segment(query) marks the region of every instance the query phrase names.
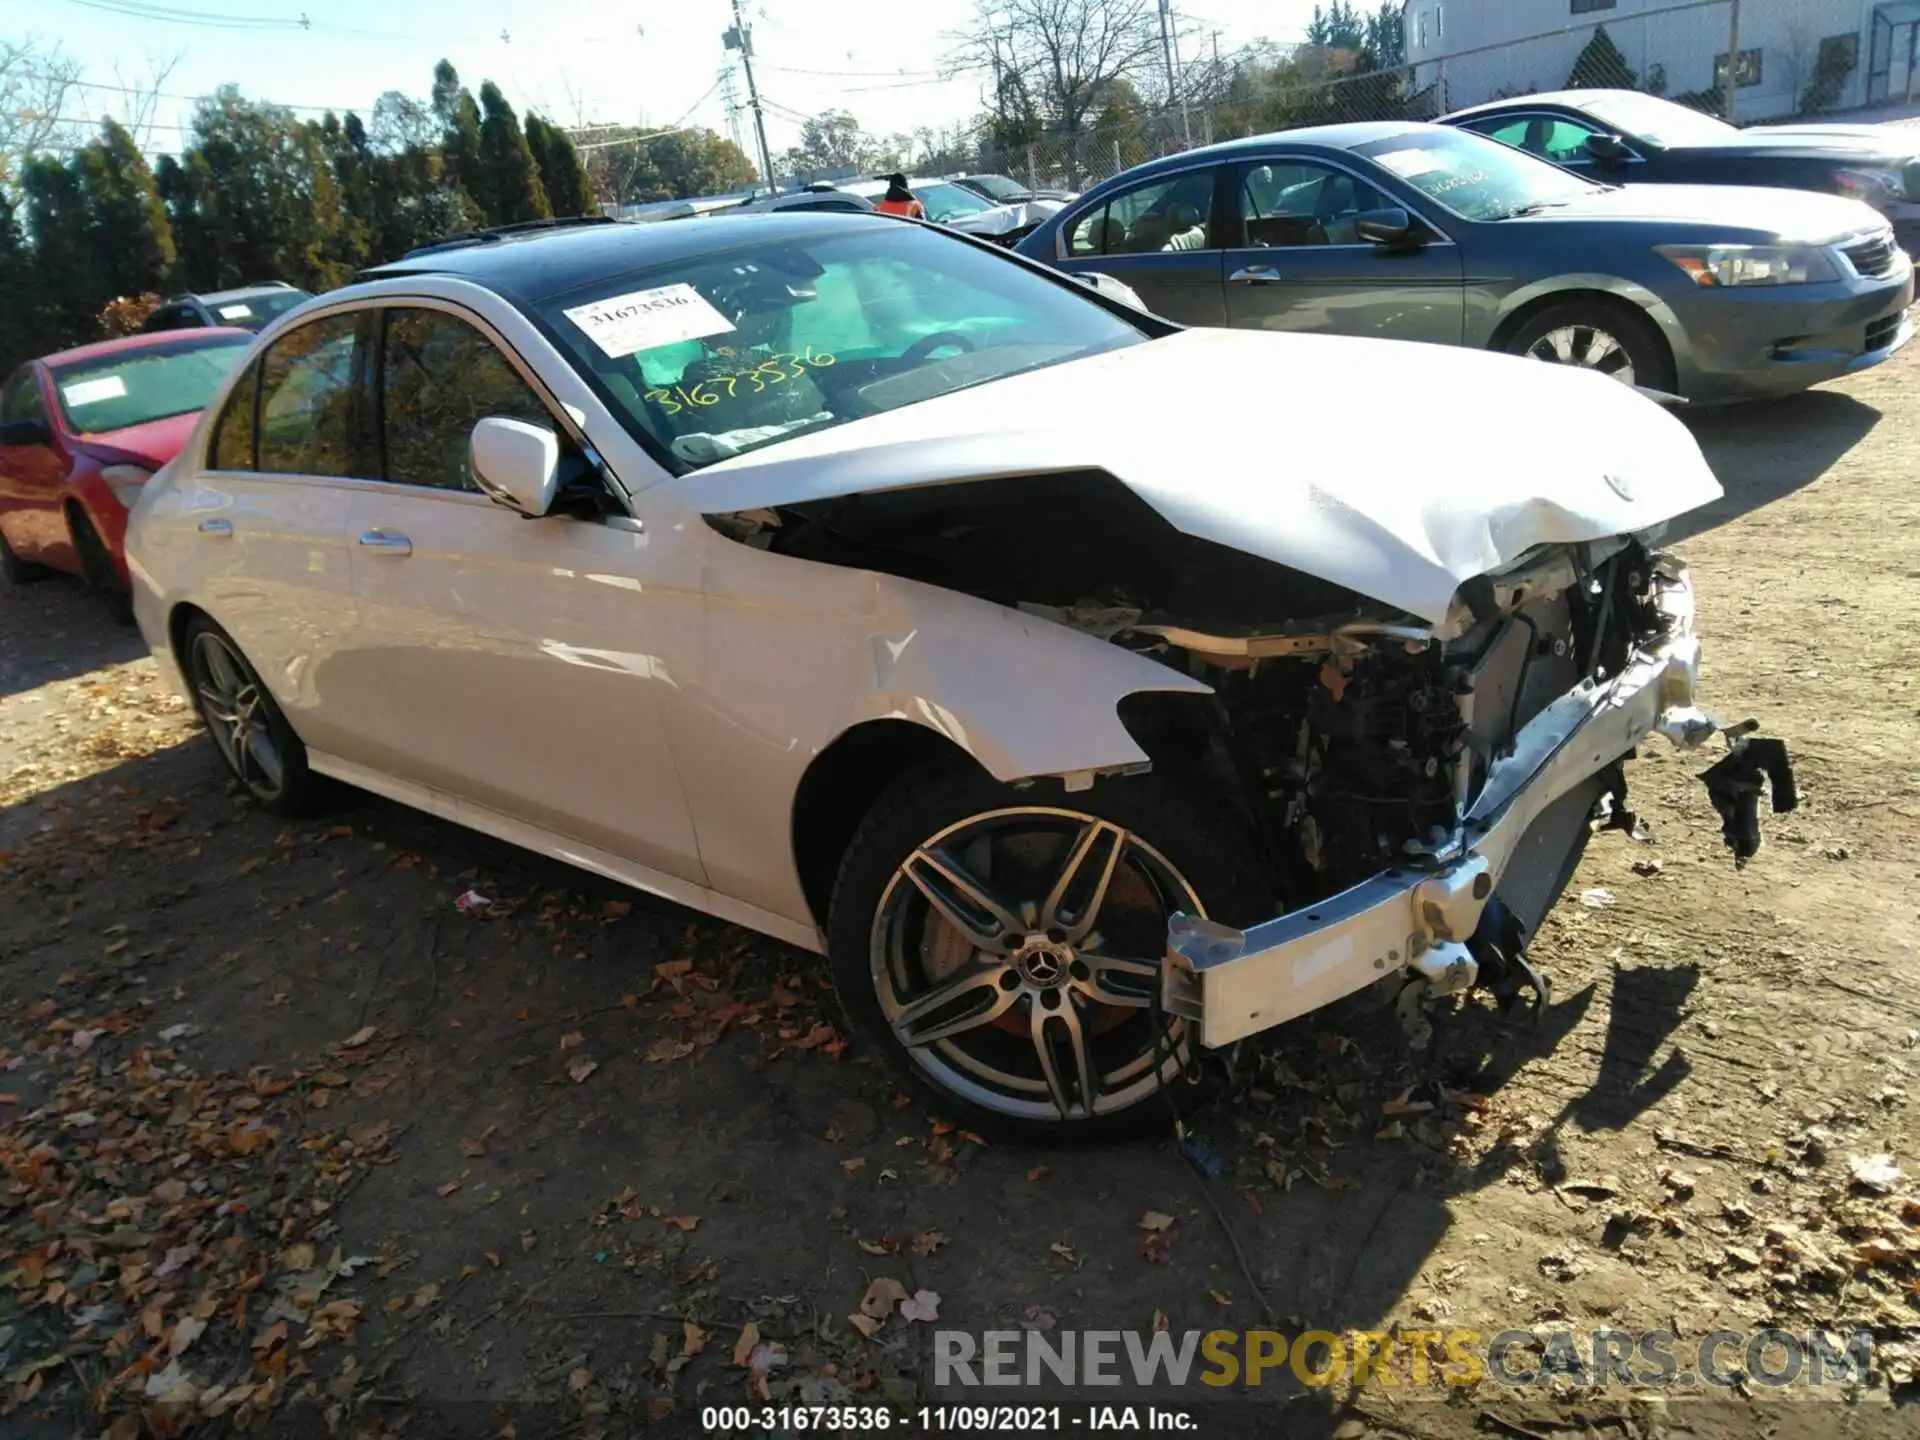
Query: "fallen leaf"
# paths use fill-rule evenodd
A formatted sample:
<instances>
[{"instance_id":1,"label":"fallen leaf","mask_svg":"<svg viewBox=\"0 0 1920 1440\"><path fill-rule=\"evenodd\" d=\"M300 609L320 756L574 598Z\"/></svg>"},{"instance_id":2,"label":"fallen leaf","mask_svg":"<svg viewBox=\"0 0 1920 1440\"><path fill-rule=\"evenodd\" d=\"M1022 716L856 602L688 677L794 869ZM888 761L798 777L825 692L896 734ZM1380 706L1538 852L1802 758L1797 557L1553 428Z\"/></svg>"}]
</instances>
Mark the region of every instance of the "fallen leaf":
<instances>
[{"instance_id":1,"label":"fallen leaf","mask_svg":"<svg viewBox=\"0 0 1920 1440\"><path fill-rule=\"evenodd\" d=\"M1163 1231L1175 1224L1175 1217L1157 1211L1149 1210L1141 1216L1139 1223L1141 1229L1149 1231Z\"/></svg>"},{"instance_id":2,"label":"fallen leaf","mask_svg":"<svg viewBox=\"0 0 1920 1440\"><path fill-rule=\"evenodd\" d=\"M1051 1253L1069 1262L1075 1261L1077 1257L1073 1248L1062 1242L1052 1242L1049 1247Z\"/></svg>"},{"instance_id":3,"label":"fallen leaf","mask_svg":"<svg viewBox=\"0 0 1920 1440\"><path fill-rule=\"evenodd\" d=\"M364 1045L372 1040L377 1034L377 1027L370 1025L362 1028L338 1044L340 1049L353 1049Z\"/></svg>"},{"instance_id":4,"label":"fallen leaf","mask_svg":"<svg viewBox=\"0 0 1920 1440\"><path fill-rule=\"evenodd\" d=\"M909 1293L900 1282L889 1277L878 1277L871 1282L859 1305L860 1312L877 1320L883 1320L890 1314L897 1303L908 1299Z\"/></svg>"},{"instance_id":5,"label":"fallen leaf","mask_svg":"<svg viewBox=\"0 0 1920 1440\"><path fill-rule=\"evenodd\" d=\"M1386 1116L1426 1112L1431 1111L1434 1107L1431 1101L1417 1101L1412 1099L1413 1090L1410 1088L1399 1095L1388 1100L1382 1107L1382 1114Z\"/></svg>"},{"instance_id":6,"label":"fallen leaf","mask_svg":"<svg viewBox=\"0 0 1920 1440\"><path fill-rule=\"evenodd\" d=\"M1905 1248L1895 1241L1884 1237L1874 1237L1862 1243L1856 1250L1856 1255L1862 1262L1870 1264L1884 1264L1897 1262L1905 1257Z\"/></svg>"},{"instance_id":7,"label":"fallen leaf","mask_svg":"<svg viewBox=\"0 0 1920 1440\"><path fill-rule=\"evenodd\" d=\"M1849 1159L1849 1169L1854 1183L1875 1193L1888 1194L1900 1183L1901 1171L1890 1154L1882 1153L1868 1156L1859 1156Z\"/></svg>"},{"instance_id":8,"label":"fallen leaf","mask_svg":"<svg viewBox=\"0 0 1920 1440\"><path fill-rule=\"evenodd\" d=\"M911 1297L902 1301L899 1306L899 1312L904 1320L930 1323L938 1319L939 1294L922 1288Z\"/></svg>"},{"instance_id":9,"label":"fallen leaf","mask_svg":"<svg viewBox=\"0 0 1920 1440\"><path fill-rule=\"evenodd\" d=\"M923 1258L929 1256L948 1243L949 1237L943 1232L937 1229L930 1229L917 1233L910 1244L914 1254Z\"/></svg>"},{"instance_id":10,"label":"fallen leaf","mask_svg":"<svg viewBox=\"0 0 1920 1440\"><path fill-rule=\"evenodd\" d=\"M1598 887L1582 890L1578 897L1581 904L1589 908L1602 909L1611 907L1615 902L1615 898L1609 889Z\"/></svg>"},{"instance_id":11,"label":"fallen leaf","mask_svg":"<svg viewBox=\"0 0 1920 1440\"><path fill-rule=\"evenodd\" d=\"M584 1043L584 1036L582 1032L576 1031L570 1031L561 1035L559 1039L559 1048L564 1051L577 1047Z\"/></svg>"},{"instance_id":12,"label":"fallen leaf","mask_svg":"<svg viewBox=\"0 0 1920 1440\"><path fill-rule=\"evenodd\" d=\"M583 1058L570 1063L567 1068L567 1073L575 1084L582 1083L594 1073L598 1067L597 1061Z\"/></svg>"},{"instance_id":13,"label":"fallen leaf","mask_svg":"<svg viewBox=\"0 0 1920 1440\"><path fill-rule=\"evenodd\" d=\"M458 1179L453 1179L435 1187L435 1193L443 1198L450 1196L461 1188L463 1182Z\"/></svg>"},{"instance_id":14,"label":"fallen leaf","mask_svg":"<svg viewBox=\"0 0 1920 1440\"><path fill-rule=\"evenodd\" d=\"M198 1256L201 1248L193 1243L169 1248L152 1273L157 1277L163 1277L174 1273Z\"/></svg>"},{"instance_id":15,"label":"fallen leaf","mask_svg":"<svg viewBox=\"0 0 1920 1440\"><path fill-rule=\"evenodd\" d=\"M586 1367L577 1367L570 1371L568 1378L568 1387L570 1391L576 1393L585 1389L592 1381L594 1372Z\"/></svg>"},{"instance_id":16,"label":"fallen leaf","mask_svg":"<svg viewBox=\"0 0 1920 1440\"><path fill-rule=\"evenodd\" d=\"M314 1247L310 1244L298 1243L286 1247L280 1251L277 1257L283 1270L295 1273L302 1273L313 1269L315 1257Z\"/></svg>"},{"instance_id":17,"label":"fallen leaf","mask_svg":"<svg viewBox=\"0 0 1920 1440\"><path fill-rule=\"evenodd\" d=\"M663 1223L674 1227L685 1233L690 1233L697 1229L701 1221L701 1217L697 1215L671 1215L663 1217Z\"/></svg>"},{"instance_id":18,"label":"fallen leaf","mask_svg":"<svg viewBox=\"0 0 1920 1440\"><path fill-rule=\"evenodd\" d=\"M884 1236L874 1240L864 1239L857 1239L858 1248L868 1253L878 1255L886 1255L897 1254L900 1248L900 1242L893 1236Z\"/></svg>"},{"instance_id":19,"label":"fallen leaf","mask_svg":"<svg viewBox=\"0 0 1920 1440\"><path fill-rule=\"evenodd\" d=\"M1172 1237L1169 1231L1156 1231L1147 1234L1143 1237L1140 1254L1149 1264L1166 1264L1170 1258Z\"/></svg>"},{"instance_id":20,"label":"fallen leaf","mask_svg":"<svg viewBox=\"0 0 1920 1440\"><path fill-rule=\"evenodd\" d=\"M177 1204L184 1200L188 1192L185 1182L176 1178L163 1181L155 1186L153 1192L154 1198L165 1204Z\"/></svg>"},{"instance_id":21,"label":"fallen leaf","mask_svg":"<svg viewBox=\"0 0 1920 1440\"><path fill-rule=\"evenodd\" d=\"M1152 1329L1154 1333L1163 1333L1170 1330L1170 1319L1163 1310L1156 1309L1153 1316Z\"/></svg>"},{"instance_id":22,"label":"fallen leaf","mask_svg":"<svg viewBox=\"0 0 1920 1440\"><path fill-rule=\"evenodd\" d=\"M411 1297L411 1308L417 1310L428 1308L438 1300L440 1293L440 1286L436 1283L429 1283L418 1287Z\"/></svg>"},{"instance_id":23,"label":"fallen leaf","mask_svg":"<svg viewBox=\"0 0 1920 1440\"><path fill-rule=\"evenodd\" d=\"M188 1315L179 1319L175 1324L168 1342L169 1354L176 1357L180 1356L197 1340L207 1327L207 1321Z\"/></svg>"},{"instance_id":24,"label":"fallen leaf","mask_svg":"<svg viewBox=\"0 0 1920 1440\"><path fill-rule=\"evenodd\" d=\"M502 1262L501 1258L497 1252L492 1250L483 1251L484 1258L489 1262L490 1266L497 1269L501 1266Z\"/></svg>"},{"instance_id":25,"label":"fallen leaf","mask_svg":"<svg viewBox=\"0 0 1920 1440\"><path fill-rule=\"evenodd\" d=\"M1215 1304L1224 1307L1230 1307L1232 1303L1231 1297L1220 1289L1209 1288L1208 1294Z\"/></svg>"},{"instance_id":26,"label":"fallen leaf","mask_svg":"<svg viewBox=\"0 0 1920 1440\"><path fill-rule=\"evenodd\" d=\"M1038 1181L1050 1173L1050 1167L1045 1165L1037 1165L1026 1171L1026 1179L1029 1183Z\"/></svg>"},{"instance_id":27,"label":"fallen leaf","mask_svg":"<svg viewBox=\"0 0 1920 1440\"><path fill-rule=\"evenodd\" d=\"M873 1335L881 1329L882 1325L880 1321L864 1314L854 1313L847 1317L849 1323L865 1337L871 1339Z\"/></svg>"},{"instance_id":28,"label":"fallen leaf","mask_svg":"<svg viewBox=\"0 0 1920 1440\"><path fill-rule=\"evenodd\" d=\"M864 1167L867 1163L864 1157L853 1157L839 1162L841 1169L850 1176Z\"/></svg>"},{"instance_id":29,"label":"fallen leaf","mask_svg":"<svg viewBox=\"0 0 1920 1440\"><path fill-rule=\"evenodd\" d=\"M708 1333L692 1322L683 1320L683 1343L682 1354L686 1356L696 1355L703 1351L708 1341Z\"/></svg>"},{"instance_id":30,"label":"fallen leaf","mask_svg":"<svg viewBox=\"0 0 1920 1440\"><path fill-rule=\"evenodd\" d=\"M1390 1120L1375 1132L1374 1139L1382 1141L1390 1141L1404 1138L1404 1125L1398 1119Z\"/></svg>"},{"instance_id":31,"label":"fallen leaf","mask_svg":"<svg viewBox=\"0 0 1920 1440\"><path fill-rule=\"evenodd\" d=\"M756 1347L760 1344L760 1333L756 1322L750 1320L742 1327L733 1352L733 1365L745 1368Z\"/></svg>"}]
</instances>

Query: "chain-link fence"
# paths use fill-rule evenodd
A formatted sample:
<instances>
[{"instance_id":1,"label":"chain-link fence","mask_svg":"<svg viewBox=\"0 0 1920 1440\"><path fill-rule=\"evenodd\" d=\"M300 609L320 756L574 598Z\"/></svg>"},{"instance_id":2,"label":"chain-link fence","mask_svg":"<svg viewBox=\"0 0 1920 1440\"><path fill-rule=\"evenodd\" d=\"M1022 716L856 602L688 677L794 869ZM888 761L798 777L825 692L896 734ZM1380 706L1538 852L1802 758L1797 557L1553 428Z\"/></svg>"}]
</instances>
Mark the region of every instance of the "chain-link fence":
<instances>
[{"instance_id":1,"label":"chain-link fence","mask_svg":"<svg viewBox=\"0 0 1920 1440\"><path fill-rule=\"evenodd\" d=\"M1858 0L1689 0L1661 5L1638 0L1545 0L1475 5L1466 0L1410 0L1406 8L1407 62L1397 67L1366 69L1363 56L1332 51L1234 75L1221 94L1177 108L1116 117L1104 111L1076 135L1050 134L1024 145L997 146L983 137L964 168L1009 174L1036 188L1082 189L1144 161L1227 139L1321 124L1376 120L1424 120L1489 100L1567 88L1613 88L1641 90L1743 124L1920 99L1920 64L1914 64L1920 5L1869 6ZM1915 10L1912 22L1890 19Z\"/></svg>"}]
</instances>

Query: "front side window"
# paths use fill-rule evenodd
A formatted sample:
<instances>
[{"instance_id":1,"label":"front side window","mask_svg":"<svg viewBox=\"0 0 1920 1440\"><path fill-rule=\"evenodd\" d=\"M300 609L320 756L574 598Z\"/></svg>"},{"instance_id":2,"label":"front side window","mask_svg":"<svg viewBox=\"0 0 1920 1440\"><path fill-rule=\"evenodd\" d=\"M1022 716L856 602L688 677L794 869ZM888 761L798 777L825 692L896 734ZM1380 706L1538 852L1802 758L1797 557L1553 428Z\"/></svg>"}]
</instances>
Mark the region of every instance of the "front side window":
<instances>
[{"instance_id":1,"label":"front side window","mask_svg":"<svg viewBox=\"0 0 1920 1440\"><path fill-rule=\"evenodd\" d=\"M1216 249L1210 225L1215 171L1209 168L1181 173L1169 179L1152 181L1110 199L1104 206L1096 207L1074 224L1069 237L1069 250L1072 255L1129 254Z\"/></svg>"},{"instance_id":2,"label":"front side window","mask_svg":"<svg viewBox=\"0 0 1920 1440\"><path fill-rule=\"evenodd\" d=\"M1295 160L1278 160L1245 167L1241 172L1238 190L1245 245L1252 248L1361 243L1355 227L1358 214L1381 208L1387 203L1373 186L1333 167Z\"/></svg>"},{"instance_id":3,"label":"front side window","mask_svg":"<svg viewBox=\"0 0 1920 1440\"><path fill-rule=\"evenodd\" d=\"M541 303L537 316L630 432L671 456L674 468L691 469L807 431L824 429L1002 378L1137 343L1146 336L1074 286L926 227L849 223L842 229L823 219L819 239L756 241L663 266L616 275Z\"/></svg>"},{"instance_id":4,"label":"front side window","mask_svg":"<svg viewBox=\"0 0 1920 1440\"><path fill-rule=\"evenodd\" d=\"M1356 148L1352 153L1369 160L1456 215L1471 221L1496 221L1555 205L1596 188L1591 183L1521 151L1467 130L1422 130L1403 133Z\"/></svg>"},{"instance_id":5,"label":"front side window","mask_svg":"<svg viewBox=\"0 0 1920 1440\"><path fill-rule=\"evenodd\" d=\"M51 371L56 396L69 430L83 434L106 433L198 411L207 405L227 375L248 348L249 340L239 337L183 338L60 366Z\"/></svg>"},{"instance_id":6,"label":"front side window","mask_svg":"<svg viewBox=\"0 0 1920 1440\"><path fill-rule=\"evenodd\" d=\"M478 491L469 464L470 436L477 421L491 417L515 419L555 429L551 414L502 352L472 325L447 312L422 308L396 308L385 311L381 366L381 430L385 479L397 483L433 488Z\"/></svg>"},{"instance_id":7,"label":"front side window","mask_svg":"<svg viewBox=\"0 0 1920 1440\"><path fill-rule=\"evenodd\" d=\"M0 423L29 422L46 423L47 415L36 375L30 367L23 367L12 376L0 391Z\"/></svg>"},{"instance_id":8,"label":"front side window","mask_svg":"<svg viewBox=\"0 0 1920 1440\"><path fill-rule=\"evenodd\" d=\"M361 312L347 312L304 325L275 341L260 364L258 467L263 472L351 477L366 469L358 460L357 338Z\"/></svg>"},{"instance_id":9,"label":"front side window","mask_svg":"<svg viewBox=\"0 0 1920 1440\"><path fill-rule=\"evenodd\" d=\"M1581 163L1591 158L1586 143L1597 132L1595 128L1563 117L1534 115L1500 121L1474 128L1500 143L1521 149L1557 164Z\"/></svg>"}]
</instances>

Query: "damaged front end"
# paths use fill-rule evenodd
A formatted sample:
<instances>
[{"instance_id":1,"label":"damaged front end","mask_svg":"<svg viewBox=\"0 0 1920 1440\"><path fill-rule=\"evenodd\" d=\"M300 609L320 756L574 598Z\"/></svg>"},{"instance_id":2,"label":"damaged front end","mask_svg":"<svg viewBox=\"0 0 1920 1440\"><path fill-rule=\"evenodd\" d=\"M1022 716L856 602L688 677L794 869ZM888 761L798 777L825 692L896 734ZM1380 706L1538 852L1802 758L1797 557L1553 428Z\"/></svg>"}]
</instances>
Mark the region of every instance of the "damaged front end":
<instances>
[{"instance_id":1,"label":"damaged front end","mask_svg":"<svg viewBox=\"0 0 1920 1440\"><path fill-rule=\"evenodd\" d=\"M1724 733L1730 752L1704 776L1738 862L1755 852L1761 779L1770 781L1774 810L1792 810L1796 797L1784 745L1751 737L1751 722L1725 731L1695 703L1699 653L1688 572L1678 560L1626 540L1552 548L1501 574L1467 583L1450 617L1430 632L1332 630L1319 643L1244 636L1235 646L1220 692L1237 729L1255 743L1261 780L1279 832L1296 837L1309 897L1275 919L1242 931L1190 916L1175 916L1161 986L1164 1009L1191 1021L1205 1046L1224 1046L1320 1007L1392 975L1404 975L1418 998L1458 993L1485 979L1546 989L1524 962L1524 946L1569 880L1598 814L1631 829L1622 765L1652 733L1691 750ZM1265 656L1286 653L1293 673L1264 680ZM1195 655L1206 655L1200 637L1181 637Z\"/></svg>"}]
</instances>

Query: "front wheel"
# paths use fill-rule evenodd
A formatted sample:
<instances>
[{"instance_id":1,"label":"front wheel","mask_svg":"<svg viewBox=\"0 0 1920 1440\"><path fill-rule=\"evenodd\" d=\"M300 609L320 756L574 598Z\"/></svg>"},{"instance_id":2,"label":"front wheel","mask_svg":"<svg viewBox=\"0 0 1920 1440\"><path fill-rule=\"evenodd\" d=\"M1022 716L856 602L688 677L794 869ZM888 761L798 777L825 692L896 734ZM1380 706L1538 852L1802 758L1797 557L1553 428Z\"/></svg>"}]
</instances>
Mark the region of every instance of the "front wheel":
<instances>
[{"instance_id":1,"label":"front wheel","mask_svg":"<svg viewBox=\"0 0 1920 1440\"><path fill-rule=\"evenodd\" d=\"M1593 370L1628 385L1670 393L1675 385L1672 360L1659 330L1643 313L1623 303L1594 300L1574 300L1546 307L1521 324L1507 339L1508 352L1546 362Z\"/></svg>"},{"instance_id":2,"label":"front wheel","mask_svg":"<svg viewBox=\"0 0 1920 1440\"><path fill-rule=\"evenodd\" d=\"M291 818L310 813L324 797L323 779L309 771L305 749L258 676L228 635L203 615L190 621L183 637L185 668L198 710L228 770L263 808Z\"/></svg>"},{"instance_id":3,"label":"front wheel","mask_svg":"<svg viewBox=\"0 0 1920 1440\"><path fill-rule=\"evenodd\" d=\"M79 560L83 577L87 585L100 599L115 622L124 626L132 626L135 622L130 593L114 564L103 541L89 518L83 512L69 511L69 525L71 540Z\"/></svg>"},{"instance_id":4,"label":"front wheel","mask_svg":"<svg viewBox=\"0 0 1920 1440\"><path fill-rule=\"evenodd\" d=\"M1160 776L1107 780L1079 794L1014 788L972 771L930 770L905 775L875 806L848 849L835 887L829 926L829 957L840 999L854 1030L940 1108L971 1125L1031 1139L1105 1139L1170 1124L1174 1111L1204 1097L1181 1077L1196 1072L1194 1035L1184 1021L1161 1012L1157 1000L1170 914L1181 911L1244 926L1274 912L1243 835Z\"/></svg>"}]
</instances>

